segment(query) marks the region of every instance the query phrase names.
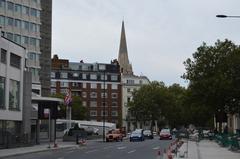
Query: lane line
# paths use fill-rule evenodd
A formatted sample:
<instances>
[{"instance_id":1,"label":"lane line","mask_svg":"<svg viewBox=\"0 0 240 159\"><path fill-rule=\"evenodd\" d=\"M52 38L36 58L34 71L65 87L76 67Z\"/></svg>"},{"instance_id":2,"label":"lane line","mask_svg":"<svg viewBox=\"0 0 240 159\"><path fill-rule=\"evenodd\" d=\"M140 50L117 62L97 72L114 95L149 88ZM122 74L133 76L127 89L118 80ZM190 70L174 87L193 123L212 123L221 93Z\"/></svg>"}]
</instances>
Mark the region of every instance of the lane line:
<instances>
[{"instance_id":1,"label":"lane line","mask_svg":"<svg viewBox=\"0 0 240 159\"><path fill-rule=\"evenodd\" d=\"M122 149L125 149L126 147L127 146L124 146L116 148L120 150Z\"/></svg>"},{"instance_id":2,"label":"lane line","mask_svg":"<svg viewBox=\"0 0 240 159\"><path fill-rule=\"evenodd\" d=\"M135 149L133 150L128 152L128 154L133 153L136 151Z\"/></svg>"},{"instance_id":3,"label":"lane line","mask_svg":"<svg viewBox=\"0 0 240 159\"><path fill-rule=\"evenodd\" d=\"M154 150L156 150L160 148L158 145L157 147L151 148Z\"/></svg>"},{"instance_id":4,"label":"lane line","mask_svg":"<svg viewBox=\"0 0 240 159\"><path fill-rule=\"evenodd\" d=\"M87 151L85 152L86 154L98 151L97 149L93 150Z\"/></svg>"}]
</instances>

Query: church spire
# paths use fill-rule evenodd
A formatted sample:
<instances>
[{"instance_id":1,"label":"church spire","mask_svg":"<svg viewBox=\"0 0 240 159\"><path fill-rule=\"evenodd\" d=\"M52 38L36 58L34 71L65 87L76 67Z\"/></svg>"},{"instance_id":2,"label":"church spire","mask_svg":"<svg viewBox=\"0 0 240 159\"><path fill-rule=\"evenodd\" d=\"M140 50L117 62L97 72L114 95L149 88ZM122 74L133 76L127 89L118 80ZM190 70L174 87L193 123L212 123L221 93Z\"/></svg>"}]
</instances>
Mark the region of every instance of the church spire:
<instances>
[{"instance_id":1,"label":"church spire","mask_svg":"<svg viewBox=\"0 0 240 159\"><path fill-rule=\"evenodd\" d=\"M126 74L133 74L132 67L130 63L129 62L128 56L127 45L125 32L124 21L122 21L121 36L120 41L119 52L118 57L118 61L120 65L121 71L121 73Z\"/></svg>"}]
</instances>

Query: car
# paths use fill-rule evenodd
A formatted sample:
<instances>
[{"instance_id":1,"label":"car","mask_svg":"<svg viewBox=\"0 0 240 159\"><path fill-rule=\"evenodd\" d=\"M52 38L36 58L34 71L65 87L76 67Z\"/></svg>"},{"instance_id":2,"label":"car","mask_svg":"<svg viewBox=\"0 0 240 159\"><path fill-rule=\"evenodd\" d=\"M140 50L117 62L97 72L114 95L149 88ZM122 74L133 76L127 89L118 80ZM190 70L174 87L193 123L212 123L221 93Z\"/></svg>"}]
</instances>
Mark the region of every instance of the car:
<instances>
[{"instance_id":1,"label":"car","mask_svg":"<svg viewBox=\"0 0 240 159\"><path fill-rule=\"evenodd\" d=\"M111 130L107 133L106 138L106 142L115 141L123 141L123 136L120 130L118 129L114 129L116 130Z\"/></svg>"},{"instance_id":2,"label":"car","mask_svg":"<svg viewBox=\"0 0 240 159\"><path fill-rule=\"evenodd\" d=\"M144 130L143 132L144 138L146 138L153 139L153 137L154 139L153 134L151 130Z\"/></svg>"},{"instance_id":3,"label":"car","mask_svg":"<svg viewBox=\"0 0 240 159\"><path fill-rule=\"evenodd\" d=\"M145 140L144 137L143 133L140 131L133 131L131 134L129 140L130 138L130 142L135 141L144 141Z\"/></svg>"},{"instance_id":4,"label":"car","mask_svg":"<svg viewBox=\"0 0 240 159\"><path fill-rule=\"evenodd\" d=\"M160 140L165 139L170 139L171 141L172 137L172 136L170 132L170 129L162 129L159 135L160 136Z\"/></svg>"}]
</instances>

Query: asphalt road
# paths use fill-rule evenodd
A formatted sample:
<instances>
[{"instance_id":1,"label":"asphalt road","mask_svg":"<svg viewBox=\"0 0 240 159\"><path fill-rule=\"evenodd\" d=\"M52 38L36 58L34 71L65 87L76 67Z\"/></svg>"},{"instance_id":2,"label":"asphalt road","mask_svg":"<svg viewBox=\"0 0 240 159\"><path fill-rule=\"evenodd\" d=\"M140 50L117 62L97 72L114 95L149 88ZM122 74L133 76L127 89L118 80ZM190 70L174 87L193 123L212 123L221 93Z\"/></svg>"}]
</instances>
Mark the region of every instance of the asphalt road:
<instances>
[{"instance_id":1,"label":"asphalt road","mask_svg":"<svg viewBox=\"0 0 240 159\"><path fill-rule=\"evenodd\" d=\"M9 159L156 159L157 157L157 153L160 149L162 153L165 147L166 148L167 148L171 142L171 140L159 140L159 137L155 137L155 139L151 140L151 139L143 141L144 142L129 142L129 140L125 140L122 142L112 142L108 143L98 142L91 142L85 146L78 147L58 150L28 154L19 156L11 157L6 158Z\"/></svg>"}]
</instances>

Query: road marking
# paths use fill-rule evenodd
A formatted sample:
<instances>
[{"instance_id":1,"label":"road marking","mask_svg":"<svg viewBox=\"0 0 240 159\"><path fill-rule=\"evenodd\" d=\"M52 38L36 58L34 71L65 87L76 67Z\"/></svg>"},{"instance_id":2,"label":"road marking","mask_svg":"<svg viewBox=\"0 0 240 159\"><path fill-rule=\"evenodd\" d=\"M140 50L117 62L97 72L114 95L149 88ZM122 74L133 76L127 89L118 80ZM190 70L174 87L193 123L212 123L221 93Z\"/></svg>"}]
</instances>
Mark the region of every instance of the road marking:
<instances>
[{"instance_id":1,"label":"road marking","mask_svg":"<svg viewBox=\"0 0 240 159\"><path fill-rule=\"evenodd\" d=\"M96 148L95 150L91 150L84 153L88 153L86 154L98 151Z\"/></svg>"},{"instance_id":2,"label":"road marking","mask_svg":"<svg viewBox=\"0 0 240 159\"><path fill-rule=\"evenodd\" d=\"M126 147L127 146L124 146L116 148L120 150L122 149L125 149Z\"/></svg>"},{"instance_id":3,"label":"road marking","mask_svg":"<svg viewBox=\"0 0 240 159\"><path fill-rule=\"evenodd\" d=\"M133 150L128 152L128 154L135 152L136 150L135 149Z\"/></svg>"},{"instance_id":4,"label":"road marking","mask_svg":"<svg viewBox=\"0 0 240 159\"><path fill-rule=\"evenodd\" d=\"M153 150L156 150L160 148L159 146L155 147L154 146Z\"/></svg>"}]
</instances>

